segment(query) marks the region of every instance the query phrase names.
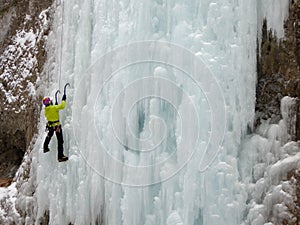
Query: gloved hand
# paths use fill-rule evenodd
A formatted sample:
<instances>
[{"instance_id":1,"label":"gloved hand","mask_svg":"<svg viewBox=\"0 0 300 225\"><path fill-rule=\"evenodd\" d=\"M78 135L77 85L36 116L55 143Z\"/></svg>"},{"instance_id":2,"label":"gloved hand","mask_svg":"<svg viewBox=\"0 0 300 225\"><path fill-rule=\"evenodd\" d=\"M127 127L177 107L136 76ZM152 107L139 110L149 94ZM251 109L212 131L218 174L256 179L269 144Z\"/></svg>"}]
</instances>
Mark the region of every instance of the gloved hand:
<instances>
[{"instance_id":1,"label":"gloved hand","mask_svg":"<svg viewBox=\"0 0 300 225\"><path fill-rule=\"evenodd\" d=\"M62 98L63 101L67 100L66 99L66 95L64 94Z\"/></svg>"}]
</instances>

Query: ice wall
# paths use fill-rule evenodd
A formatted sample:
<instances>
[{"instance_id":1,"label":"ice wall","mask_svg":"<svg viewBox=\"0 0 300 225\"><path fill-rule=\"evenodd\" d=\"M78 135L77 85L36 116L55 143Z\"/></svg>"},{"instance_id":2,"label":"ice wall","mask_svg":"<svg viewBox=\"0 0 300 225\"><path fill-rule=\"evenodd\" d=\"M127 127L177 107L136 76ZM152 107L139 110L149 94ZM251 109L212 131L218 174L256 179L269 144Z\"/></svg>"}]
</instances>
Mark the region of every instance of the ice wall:
<instances>
[{"instance_id":1,"label":"ice wall","mask_svg":"<svg viewBox=\"0 0 300 225\"><path fill-rule=\"evenodd\" d=\"M257 29L260 25L259 1L230 0L150 1L133 0L113 1L70 0L58 3L53 31L49 36L49 51L53 57L48 60L49 72L54 78L53 90L69 81L72 87L67 98L67 108L61 115L65 139L66 152L70 159L65 163L57 163L55 150L43 155L41 151L43 135L38 140L34 151L38 151L37 186L36 194L38 206L37 214L40 218L49 209L49 224L121 224L125 225L180 224L196 225L205 224L240 224L244 219L247 196L246 188L239 178L238 164L242 164L237 157L245 134L252 123L254 115L256 66L256 47ZM275 1L269 3L280 11L280 4ZM52 141L51 149L55 149L56 143Z\"/></svg>"}]
</instances>

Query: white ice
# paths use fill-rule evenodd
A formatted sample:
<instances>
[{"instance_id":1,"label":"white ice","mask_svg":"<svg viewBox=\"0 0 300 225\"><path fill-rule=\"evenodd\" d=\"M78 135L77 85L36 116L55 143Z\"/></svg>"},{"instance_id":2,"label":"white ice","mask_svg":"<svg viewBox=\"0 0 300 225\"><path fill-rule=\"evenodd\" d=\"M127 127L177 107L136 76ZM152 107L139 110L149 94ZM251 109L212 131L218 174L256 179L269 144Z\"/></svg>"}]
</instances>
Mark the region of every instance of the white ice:
<instances>
[{"instance_id":1,"label":"white ice","mask_svg":"<svg viewBox=\"0 0 300 225\"><path fill-rule=\"evenodd\" d=\"M268 128L264 135L246 136L247 129L252 127L254 116L256 73L256 46L257 34L262 24L262 18L267 17L269 25L281 35L288 1L258 1L226 0L176 1L106 0L97 1L85 0L69 0L57 5L53 30L50 34L47 48L50 56L46 67L56 82L49 88L49 92L63 87L63 83L70 82L71 86L68 92L66 109L61 113L65 143L65 152L69 157L69 162L57 163L56 141L52 140L50 153L42 154L42 144L45 137L43 131L45 120L41 118L40 134L36 141L34 149L37 161L36 191L35 196L37 203L36 216L41 219L49 210L49 224L85 224L144 225L164 224L211 225L226 224L230 225L246 223L259 224L267 223L265 216L268 209L267 198L260 202L261 196L270 186L271 176L286 166L298 164L298 155L292 159L277 150L284 149L287 154L294 151L292 145L283 147L290 137L281 134L286 131L287 120ZM285 218L284 205L278 205L276 209ZM275 187L274 199L281 191ZM250 205L246 204L250 197Z\"/></svg>"}]
</instances>

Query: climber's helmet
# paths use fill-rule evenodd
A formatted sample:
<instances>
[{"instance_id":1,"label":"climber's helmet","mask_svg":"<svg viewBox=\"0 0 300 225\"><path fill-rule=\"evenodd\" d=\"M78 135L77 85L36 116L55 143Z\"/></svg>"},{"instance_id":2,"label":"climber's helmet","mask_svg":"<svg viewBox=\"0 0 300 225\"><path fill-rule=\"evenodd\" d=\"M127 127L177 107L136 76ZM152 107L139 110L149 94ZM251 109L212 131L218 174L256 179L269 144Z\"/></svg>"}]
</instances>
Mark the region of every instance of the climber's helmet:
<instances>
[{"instance_id":1,"label":"climber's helmet","mask_svg":"<svg viewBox=\"0 0 300 225\"><path fill-rule=\"evenodd\" d=\"M51 98L49 97L44 97L43 100L43 104L46 106L50 105L52 102Z\"/></svg>"}]
</instances>

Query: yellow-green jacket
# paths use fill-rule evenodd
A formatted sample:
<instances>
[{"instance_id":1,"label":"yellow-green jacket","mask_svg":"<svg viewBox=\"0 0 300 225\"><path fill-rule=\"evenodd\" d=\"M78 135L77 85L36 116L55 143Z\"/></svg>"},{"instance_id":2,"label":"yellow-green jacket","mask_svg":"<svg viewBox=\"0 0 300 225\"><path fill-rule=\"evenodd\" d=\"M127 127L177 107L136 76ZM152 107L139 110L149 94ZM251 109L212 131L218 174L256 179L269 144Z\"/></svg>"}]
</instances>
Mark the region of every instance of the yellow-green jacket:
<instances>
[{"instance_id":1,"label":"yellow-green jacket","mask_svg":"<svg viewBox=\"0 0 300 225\"><path fill-rule=\"evenodd\" d=\"M50 105L45 107L44 113L47 120L49 122L51 122L47 125L51 127L59 125L59 110L65 109L66 103L64 100L60 103L62 104L54 105Z\"/></svg>"}]
</instances>

